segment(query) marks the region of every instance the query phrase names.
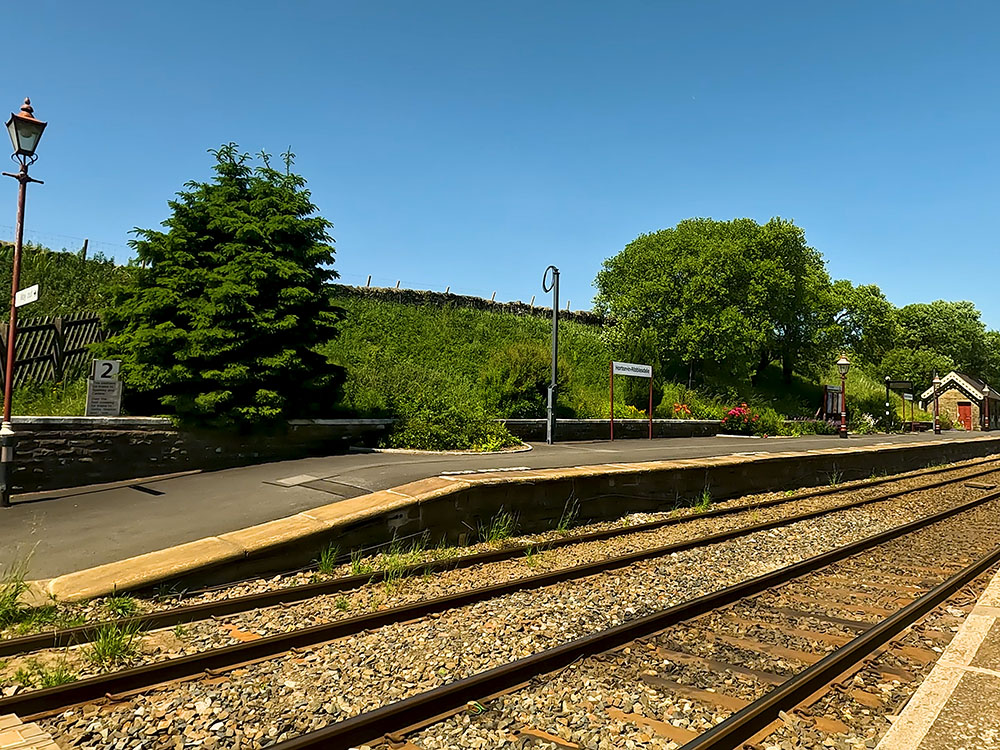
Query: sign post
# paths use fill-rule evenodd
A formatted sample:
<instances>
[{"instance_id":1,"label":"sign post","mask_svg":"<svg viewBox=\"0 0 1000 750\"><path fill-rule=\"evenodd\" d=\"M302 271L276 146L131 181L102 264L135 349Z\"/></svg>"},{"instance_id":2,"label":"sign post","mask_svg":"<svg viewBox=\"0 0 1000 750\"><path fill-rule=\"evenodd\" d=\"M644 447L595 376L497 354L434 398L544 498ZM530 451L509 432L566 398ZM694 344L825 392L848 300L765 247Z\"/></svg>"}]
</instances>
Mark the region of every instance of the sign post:
<instances>
[{"instance_id":1,"label":"sign post","mask_svg":"<svg viewBox=\"0 0 1000 750\"><path fill-rule=\"evenodd\" d=\"M121 360L106 360L96 359L93 363L90 379L88 381L86 408L85 412L86 416L119 416L121 409L121 400L122 390L121 383L118 378Z\"/></svg>"},{"instance_id":2,"label":"sign post","mask_svg":"<svg viewBox=\"0 0 1000 750\"><path fill-rule=\"evenodd\" d=\"M887 433L891 429L890 408L890 391L910 392L913 388L913 382L906 380L894 380L887 376L885 377L886 397L886 429ZM904 402L902 421L905 422L905 404ZM912 430L912 418L911 416L911 432Z\"/></svg>"},{"instance_id":3,"label":"sign post","mask_svg":"<svg viewBox=\"0 0 1000 750\"><path fill-rule=\"evenodd\" d=\"M610 406L610 439L614 442L614 378L615 374L636 377L649 378L649 395L648 408L649 430L649 440L653 438L652 381L653 374L651 365L640 364L612 361L610 365L609 382Z\"/></svg>"}]
</instances>

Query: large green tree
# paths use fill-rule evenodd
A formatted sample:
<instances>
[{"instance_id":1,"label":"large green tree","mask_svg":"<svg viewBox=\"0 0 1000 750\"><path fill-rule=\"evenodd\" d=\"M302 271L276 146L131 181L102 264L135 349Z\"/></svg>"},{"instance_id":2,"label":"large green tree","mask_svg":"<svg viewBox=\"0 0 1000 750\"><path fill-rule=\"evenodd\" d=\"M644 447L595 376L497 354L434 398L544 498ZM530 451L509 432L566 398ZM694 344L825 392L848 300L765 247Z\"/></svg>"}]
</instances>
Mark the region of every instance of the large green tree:
<instances>
[{"instance_id":1,"label":"large green tree","mask_svg":"<svg viewBox=\"0 0 1000 750\"><path fill-rule=\"evenodd\" d=\"M189 183L170 204L171 216L162 223L166 230L137 229L132 245L138 257L134 281L122 287L104 317L112 334L100 350L123 359L122 377L133 408L171 413L188 422L243 428L288 418L321 414L333 404L342 371L315 350L334 336L341 311L331 302L326 283L335 278L331 223L317 214L303 178L291 171L292 153L284 154L284 169L275 169L265 153L256 164L233 143L215 150L214 180Z\"/></svg>"},{"instance_id":2,"label":"large green tree","mask_svg":"<svg viewBox=\"0 0 1000 750\"><path fill-rule=\"evenodd\" d=\"M607 334L614 352L627 356L635 346L657 355L658 364L672 374L690 377L694 371L744 379L753 378L772 362L780 361L787 382L795 369L814 369L819 360L819 333L830 325L829 280L821 255L806 244L802 229L777 217L762 225L748 218L729 221L690 218L673 228L640 236L604 264L596 279L596 308L614 321Z\"/></svg>"},{"instance_id":3,"label":"large green tree","mask_svg":"<svg viewBox=\"0 0 1000 750\"><path fill-rule=\"evenodd\" d=\"M981 319L981 313L971 301L937 301L929 303L917 303L904 306L898 312L901 334L900 345L914 350L921 349L931 350L949 358L957 368L975 375L982 371L987 363L987 350L986 329Z\"/></svg>"},{"instance_id":4,"label":"large green tree","mask_svg":"<svg viewBox=\"0 0 1000 750\"><path fill-rule=\"evenodd\" d=\"M848 348L856 357L858 364L874 367L878 366L887 352L894 347L900 336L897 311L878 286L873 284L854 286L847 280L839 280L833 283L830 297L835 309L834 318L839 336L831 341L831 348Z\"/></svg>"}]
</instances>

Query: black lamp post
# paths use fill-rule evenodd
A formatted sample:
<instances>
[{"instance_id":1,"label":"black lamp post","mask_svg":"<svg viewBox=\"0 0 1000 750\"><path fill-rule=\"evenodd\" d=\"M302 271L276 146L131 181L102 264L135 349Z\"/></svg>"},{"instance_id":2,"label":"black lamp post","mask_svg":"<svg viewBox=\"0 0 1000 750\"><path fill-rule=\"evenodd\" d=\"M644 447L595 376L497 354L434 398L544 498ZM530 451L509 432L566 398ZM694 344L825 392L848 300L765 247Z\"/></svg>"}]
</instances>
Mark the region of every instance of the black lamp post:
<instances>
[{"instance_id":1,"label":"black lamp post","mask_svg":"<svg viewBox=\"0 0 1000 750\"><path fill-rule=\"evenodd\" d=\"M990 420L989 402L991 389L988 384L984 384L984 397L982 415L983 413L983 430L988 431L991 429Z\"/></svg>"},{"instance_id":2,"label":"black lamp post","mask_svg":"<svg viewBox=\"0 0 1000 750\"><path fill-rule=\"evenodd\" d=\"M846 413L846 378L851 364L843 353L837 361L836 365L841 376L842 381L841 402L841 420L839 432L839 436L846 439L848 435Z\"/></svg>"},{"instance_id":3,"label":"black lamp post","mask_svg":"<svg viewBox=\"0 0 1000 750\"><path fill-rule=\"evenodd\" d=\"M14 374L16 324L16 295L19 290L21 258L23 238L26 187L29 182L43 182L32 178L28 174L28 168L37 158L35 150L47 123L35 119L30 99L26 98L18 114L12 113L6 124L14 150L11 158L21 165L18 173L1 173L18 180L19 185L9 320L5 366L3 420L0 426L0 506L8 507L10 503L10 468L13 458L15 440L11 424L12 390Z\"/></svg>"},{"instance_id":4,"label":"black lamp post","mask_svg":"<svg viewBox=\"0 0 1000 750\"><path fill-rule=\"evenodd\" d=\"M941 434L941 430L939 418L939 387L941 383L939 376L935 373L933 380L934 398L933 428L934 434Z\"/></svg>"}]
</instances>

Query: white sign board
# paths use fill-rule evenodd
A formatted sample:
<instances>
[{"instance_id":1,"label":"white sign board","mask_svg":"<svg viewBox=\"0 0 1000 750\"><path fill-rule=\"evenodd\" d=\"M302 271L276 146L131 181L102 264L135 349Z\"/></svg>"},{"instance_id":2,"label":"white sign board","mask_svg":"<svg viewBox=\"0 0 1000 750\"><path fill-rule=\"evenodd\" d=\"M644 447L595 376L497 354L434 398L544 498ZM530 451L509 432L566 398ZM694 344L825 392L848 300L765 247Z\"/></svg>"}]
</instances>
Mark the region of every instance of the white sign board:
<instances>
[{"instance_id":1,"label":"white sign board","mask_svg":"<svg viewBox=\"0 0 1000 750\"><path fill-rule=\"evenodd\" d=\"M95 359L93 364L92 379L96 381L113 382L117 382L120 368L121 360L109 360Z\"/></svg>"},{"instance_id":2,"label":"white sign board","mask_svg":"<svg viewBox=\"0 0 1000 750\"><path fill-rule=\"evenodd\" d=\"M18 291L15 295L15 307L21 307L37 300L39 296L39 285L36 284Z\"/></svg>"},{"instance_id":3,"label":"white sign board","mask_svg":"<svg viewBox=\"0 0 1000 750\"><path fill-rule=\"evenodd\" d=\"M122 384L116 380L88 380L86 409L85 416L120 416L121 406Z\"/></svg>"},{"instance_id":4,"label":"white sign board","mask_svg":"<svg viewBox=\"0 0 1000 750\"><path fill-rule=\"evenodd\" d=\"M619 362L615 361L613 363L613 374L618 375L623 375L648 378L652 378L652 366L650 365Z\"/></svg>"}]
</instances>

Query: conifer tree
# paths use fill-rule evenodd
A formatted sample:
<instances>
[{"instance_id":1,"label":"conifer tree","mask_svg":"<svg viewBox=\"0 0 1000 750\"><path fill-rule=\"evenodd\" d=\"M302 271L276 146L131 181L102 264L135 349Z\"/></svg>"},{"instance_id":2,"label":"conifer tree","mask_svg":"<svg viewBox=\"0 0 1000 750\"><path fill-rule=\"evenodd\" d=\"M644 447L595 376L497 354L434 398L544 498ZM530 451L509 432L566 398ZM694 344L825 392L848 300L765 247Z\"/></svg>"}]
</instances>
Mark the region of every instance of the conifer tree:
<instances>
[{"instance_id":1,"label":"conifer tree","mask_svg":"<svg viewBox=\"0 0 1000 750\"><path fill-rule=\"evenodd\" d=\"M104 318L111 335L100 348L103 355L120 357L128 407L140 413L169 413L188 423L241 428L330 412L343 371L317 352L317 347L334 337L342 311L331 302L326 283L335 278L332 224L317 214L304 179L291 171L294 154L283 154L285 170L274 169L263 151L255 164L233 142L213 151L215 178L208 182L189 182L169 205L172 215L161 224L166 230L137 229L130 244L137 253L138 270L133 281L119 289Z\"/></svg>"}]
</instances>

